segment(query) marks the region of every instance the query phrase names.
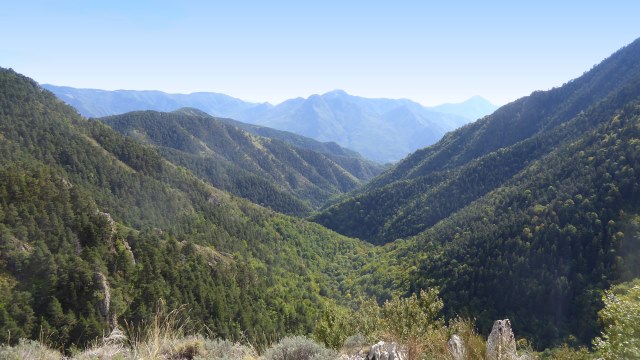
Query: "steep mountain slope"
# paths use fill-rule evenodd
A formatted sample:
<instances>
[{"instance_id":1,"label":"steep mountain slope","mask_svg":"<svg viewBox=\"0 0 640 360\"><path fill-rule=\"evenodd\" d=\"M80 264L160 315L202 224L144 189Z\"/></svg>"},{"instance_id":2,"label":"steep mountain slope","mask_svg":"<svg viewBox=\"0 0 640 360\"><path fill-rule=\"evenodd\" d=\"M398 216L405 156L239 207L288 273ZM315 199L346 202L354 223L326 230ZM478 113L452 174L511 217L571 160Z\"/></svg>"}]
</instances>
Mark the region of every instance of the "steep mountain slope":
<instances>
[{"instance_id":1,"label":"steep mountain slope","mask_svg":"<svg viewBox=\"0 0 640 360\"><path fill-rule=\"evenodd\" d=\"M119 134L100 122L83 120L76 112L32 81L10 70L0 69L0 290L0 342L16 342L19 337L36 338L44 336L53 344L79 346L109 331L116 322L134 324L150 319L158 306L172 309L183 305L188 309L193 329L207 329L225 338L245 337L255 344L262 344L285 333L308 333L313 329L320 305L325 298L345 299L347 290L340 281L352 277L355 267L361 266L360 253L367 251L367 246L329 231L315 224L281 215L219 190L163 158L156 150Z\"/></svg>"},{"instance_id":2,"label":"steep mountain slope","mask_svg":"<svg viewBox=\"0 0 640 360\"><path fill-rule=\"evenodd\" d=\"M493 114L448 135L434 146L418 151L375 180L355 195L318 216L318 221L344 233L363 237L375 242L393 242L383 247L393 260L380 264L371 262L362 271L362 284L380 297L395 287L412 292L432 285L440 288L448 316L467 315L478 319L481 331L488 332L494 319L508 317L518 333L532 339L538 349L568 341L588 344L597 332L596 313L601 305L601 291L618 281L640 276L640 126L640 39L611 56L583 76L557 89L536 93L501 108Z\"/></svg>"},{"instance_id":3,"label":"steep mountain slope","mask_svg":"<svg viewBox=\"0 0 640 360\"><path fill-rule=\"evenodd\" d=\"M203 92L188 94L171 94L159 91L151 91L117 90L113 91L94 89L81 89L63 86L57 86L43 83L42 87L52 92L66 103L77 109L85 117L101 117L142 110L152 110L168 112L185 107L197 108L210 114L217 116L228 117L254 107L269 107L272 105L246 102L236 98L223 94L207 92Z\"/></svg>"},{"instance_id":4,"label":"steep mountain slope","mask_svg":"<svg viewBox=\"0 0 640 360\"><path fill-rule=\"evenodd\" d=\"M334 142L322 142L303 136L289 132L274 129L257 125L245 123L236 120L225 118L216 118L217 120L231 125L252 134L284 142L289 144L297 148L305 149L320 153L325 155L353 174L358 178L364 180L369 180L382 172L387 166L368 160L363 157L358 153L352 150L340 146ZM206 116L207 114L199 110L191 108L185 108L175 111L196 115Z\"/></svg>"},{"instance_id":5,"label":"steep mountain slope","mask_svg":"<svg viewBox=\"0 0 640 360\"><path fill-rule=\"evenodd\" d=\"M284 213L303 215L325 203L331 197L352 190L379 171L379 167L359 158L336 157L340 161L334 161L330 156L305 149L297 148L280 141L253 135L196 110L184 109L173 113L162 113L153 111L133 112L99 119L117 131L143 142L159 146L161 153L174 164L185 167L217 187ZM353 167L354 173L349 172Z\"/></svg>"},{"instance_id":6,"label":"steep mountain slope","mask_svg":"<svg viewBox=\"0 0 640 360\"><path fill-rule=\"evenodd\" d=\"M611 115L603 115L600 126L576 140L562 145L547 155L533 162L505 185L498 188L405 243L400 243L395 256L399 259L409 259L404 271L413 272L409 280L412 288L438 285L449 315L470 314L476 318L482 331L488 332L496 318L510 318L519 334L528 338L540 349L566 342L589 344L598 331L597 312L601 306L601 291L620 281L640 277L640 183L640 98Z\"/></svg>"},{"instance_id":7,"label":"steep mountain slope","mask_svg":"<svg viewBox=\"0 0 640 360\"><path fill-rule=\"evenodd\" d=\"M327 210L316 218L318 222L339 232L379 243L389 242L397 238L418 234L492 190L504 184L531 162L547 154L559 145L576 139L600 124L606 118L578 116L599 103L601 112L610 115L636 96L636 83L640 77L640 65L635 58L640 54L640 45L635 43L618 52L581 77L553 90L535 93L502 107L493 114L449 134L436 144L416 152L356 192L354 196ZM602 102L609 97L616 97L615 103Z\"/></svg>"},{"instance_id":8,"label":"steep mountain slope","mask_svg":"<svg viewBox=\"0 0 640 360\"><path fill-rule=\"evenodd\" d=\"M367 158L382 162L396 161L412 151L435 142L446 132L454 129L470 121L463 117L435 112L409 100L370 99L348 95L343 91L337 90L321 95L313 95L306 99L299 98L286 101L274 107L259 111L253 108L234 117L241 121L297 133L321 141L333 141L343 146L357 151Z\"/></svg>"}]
</instances>

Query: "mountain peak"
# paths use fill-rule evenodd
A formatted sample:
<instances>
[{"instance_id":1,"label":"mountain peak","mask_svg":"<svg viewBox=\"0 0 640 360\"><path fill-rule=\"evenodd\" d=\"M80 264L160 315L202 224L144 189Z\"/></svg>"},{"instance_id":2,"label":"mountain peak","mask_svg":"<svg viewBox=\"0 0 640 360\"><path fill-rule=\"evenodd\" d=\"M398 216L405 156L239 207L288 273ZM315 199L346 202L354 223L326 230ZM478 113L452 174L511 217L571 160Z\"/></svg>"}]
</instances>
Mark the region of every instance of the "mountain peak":
<instances>
[{"instance_id":1,"label":"mountain peak","mask_svg":"<svg viewBox=\"0 0 640 360\"><path fill-rule=\"evenodd\" d=\"M335 89L335 90L330 91L322 95L324 97L342 97L349 96L349 94L343 90L339 89Z\"/></svg>"},{"instance_id":2,"label":"mountain peak","mask_svg":"<svg viewBox=\"0 0 640 360\"><path fill-rule=\"evenodd\" d=\"M479 95L476 95L460 103L447 103L429 108L438 112L461 116L471 120L475 120L489 114L493 113L498 107Z\"/></svg>"}]
</instances>

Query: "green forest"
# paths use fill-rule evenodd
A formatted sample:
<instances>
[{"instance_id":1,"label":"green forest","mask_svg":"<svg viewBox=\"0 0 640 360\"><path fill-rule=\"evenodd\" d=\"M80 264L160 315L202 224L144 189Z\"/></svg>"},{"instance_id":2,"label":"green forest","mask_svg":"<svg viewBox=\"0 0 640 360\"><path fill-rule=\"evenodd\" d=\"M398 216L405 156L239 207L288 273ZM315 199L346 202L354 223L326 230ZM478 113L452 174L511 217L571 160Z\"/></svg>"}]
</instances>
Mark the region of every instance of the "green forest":
<instances>
[{"instance_id":1,"label":"green forest","mask_svg":"<svg viewBox=\"0 0 640 360\"><path fill-rule=\"evenodd\" d=\"M424 345L458 331L474 344L483 344L495 320L509 318L520 343L551 358L555 354L634 358L640 329L622 314L640 308L637 286L640 268L640 46L639 39L574 80L552 90L535 92L447 135L436 145L417 151L389 169L348 153L264 130L239 127L190 108L168 113L145 111L87 120L32 80L9 69L0 70L0 344L15 345L22 339L47 339L49 346L66 353L85 346L123 325L140 326L161 312L184 308L190 319L183 332L251 344L261 352L287 336L308 335L328 348L339 349L358 333L369 342L385 337L404 343L412 354L438 354Z\"/></svg>"}]
</instances>

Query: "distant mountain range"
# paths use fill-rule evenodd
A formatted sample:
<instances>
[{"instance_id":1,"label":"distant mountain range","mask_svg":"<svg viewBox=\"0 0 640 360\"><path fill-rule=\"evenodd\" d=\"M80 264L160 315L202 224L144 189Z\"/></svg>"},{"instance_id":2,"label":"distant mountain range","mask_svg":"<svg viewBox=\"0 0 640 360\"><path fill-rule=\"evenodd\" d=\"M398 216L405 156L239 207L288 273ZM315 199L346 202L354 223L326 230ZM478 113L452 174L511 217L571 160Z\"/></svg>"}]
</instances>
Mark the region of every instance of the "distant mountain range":
<instances>
[{"instance_id":1,"label":"distant mountain range","mask_svg":"<svg viewBox=\"0 0 640 360\"><path fill-rule=\"evenodd\" d=\"M352 96L341 90L337 90L321 95L291 99L275 106L268 103L251 103L219 93L170 94L158 91L148 91L79 89L46 84L42 86L51 91L86 117L99 117L139 110L173 111L185 107L196 108L214 116L228 118L303 135L322 142L333 142L358 152L367 158L383 163L397 161L416 149L435 143L446 133L494 111L497 107L481 97L474 97L460 104L444 104L430 109L407 99L374 99Z\"/></svg>"},{"instance_id":2,"label":"distant mountain range","mask_svg":"<svg viewBox=\"0 0 640 360\"><path fill-rule=\"evenodd\" d=\"M334 141L343 146L357 151L366 157L381 162L393 162L399 160L416 149L435 143L447 132L455 129L475 119L434 111L410 100L374 99L352 96L341 90L337 90L321 95L313 95L305 99L299 98L288 100L272 108L257 107L236 115L236 119L246 122L289 131L321 141ZM464 112L470 113L471 106L461 105ZM448 107L453 113L454 104ZM487 102L488 106L494 107Z\"/></svg>"}]
</instances>

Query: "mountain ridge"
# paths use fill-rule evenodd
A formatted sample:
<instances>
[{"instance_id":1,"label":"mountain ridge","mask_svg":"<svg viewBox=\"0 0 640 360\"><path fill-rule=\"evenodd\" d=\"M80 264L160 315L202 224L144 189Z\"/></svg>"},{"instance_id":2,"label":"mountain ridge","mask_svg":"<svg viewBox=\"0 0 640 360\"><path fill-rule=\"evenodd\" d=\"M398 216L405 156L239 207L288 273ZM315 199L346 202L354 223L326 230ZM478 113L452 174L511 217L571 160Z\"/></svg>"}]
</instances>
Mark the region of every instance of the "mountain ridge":
<instances>
[{"instance_id":1,"label":"mountain ridge","mask_svg":"<svg viewBox=\"0 0 640 360\"><path fill-rule=\"evenodd\" d=\"M316 221L343 234L384 245L395 260L396 271L408 274L409 290L439 286L448 315L471 314L477 318L481 331L488 332L494 319L507 317L541 348L557 345L573 337L588 344L598 331L598 324L594 321L600 300L598 292L617 282L640 276L640 234L636 230L640 220L640 68L640 43L639 39L610 56L580 77L552 90L535 92L500 108L492 114L448 134L436 144L415 152L370 182L314 217ZM362 274L389 271L382 266L370 265Z\"/></svg>"},{"instance_id":2,"label":"mountain ridge","mask_svg":"<svg viewBox=\"0 0 640 360\"><path fill-rule=\"evenodd\" d=\"M359 156L325 154L294 146L276 139L251 134L233 125L198 110L184 108L170 113L151 111L138 111L97 119L122 134L134 138L143 143L157 146L160 153L175 164L190 169L193 173L210 182L216 187L286 214L302 216L317 208L333 196L352 190L381 171L381 166L367 162Z\"/></svg>"},{"instance_id":3,"label":"mountain ridge","mask_svg":"<svg viewBox=\"0 0 640 360\"><path fill-rule=\"evenodd\" d=\"M625 85L630 83L633 90L634 78L626 75L640 73L640 64L628 61L636 52L640 52L640 41L636 41L611 56L582 76L567 83L561 87L546 91L535 91L531 95L517 100L498 109L491 115L447 134L444 138L434 145L418 150L355 192L355 196L377 189L384 189L388 186L395 186L398 192L411 196L408 190L419 185L428 188L444 184L441 178L451 172L459 171L475 160L480 160L484 156L516 144L540 133L543 137L595 103L613 95L616 91L620 94L626 94ZM385 222L378 218L367 231L384 226ZM536 153L537 144L529 145L531 153ZM393 213L393 207L381 206L386 211ZM361 234L350 232L351 236L363 238ZM539 138L540 143L544 143L545 139Z\"/></svg>"},{"instance_id":4,"label":"mountain ridge","mask_svg":"<svg viewBox=\"0 0 640 360\"><path fill-rule=\"evenodd\" d=\"M84 119L77 112L31 80L10 70L0 69L0 192L0 336L2 343L17 343L19 338L35 339L42 333L61 348L81 347L110 331L118 323L143 325L158 312L183 306L189 309L190 321L184 331L194 332L207 328L224 338L244 337L255 344L266 344L269 339L292 333L311 333L323 301L344 299L338 285L343 277L351 277L348 263L358 264L358 254L368 248L357 240L345 238L314 223L280 214L218 189L186 169L171 163L155 148L119 134L102 122Z\"/></svg>"},{"instance_id":5,"label":"mountain ridge","mask_svg":"<svg viewBox=\"0 0 640 360\"><path fill-rule=\"evenodd\" d=\"M147 91L79 89L44 84L43 86L74 107L83 115L89 117L98 117L139 110L173 111L183 107L195 107L213 116L235 119L250 124L266 126L299 134L324 142L336 142L342 146L356 151L369 159L384 163L396 161L417 148L433 143L445 133L492 110L495 106L485 103L480 110L470 110L467 102L446 105L440 112L407 99L366 98L347 94L344 90L335 90L322 94L318 94L286 100L276 105L265 103L251 103L219 93L168 94L157 91ZM400 124L394 124L396 119L389 112L399 108L407 109L399 119ZM370 139L374 136L384 141L379 144L373 143ZM462 117L461 112L472 117ZM393 137L401 137L396 142Z\"/></svg>"}]
</instances>

